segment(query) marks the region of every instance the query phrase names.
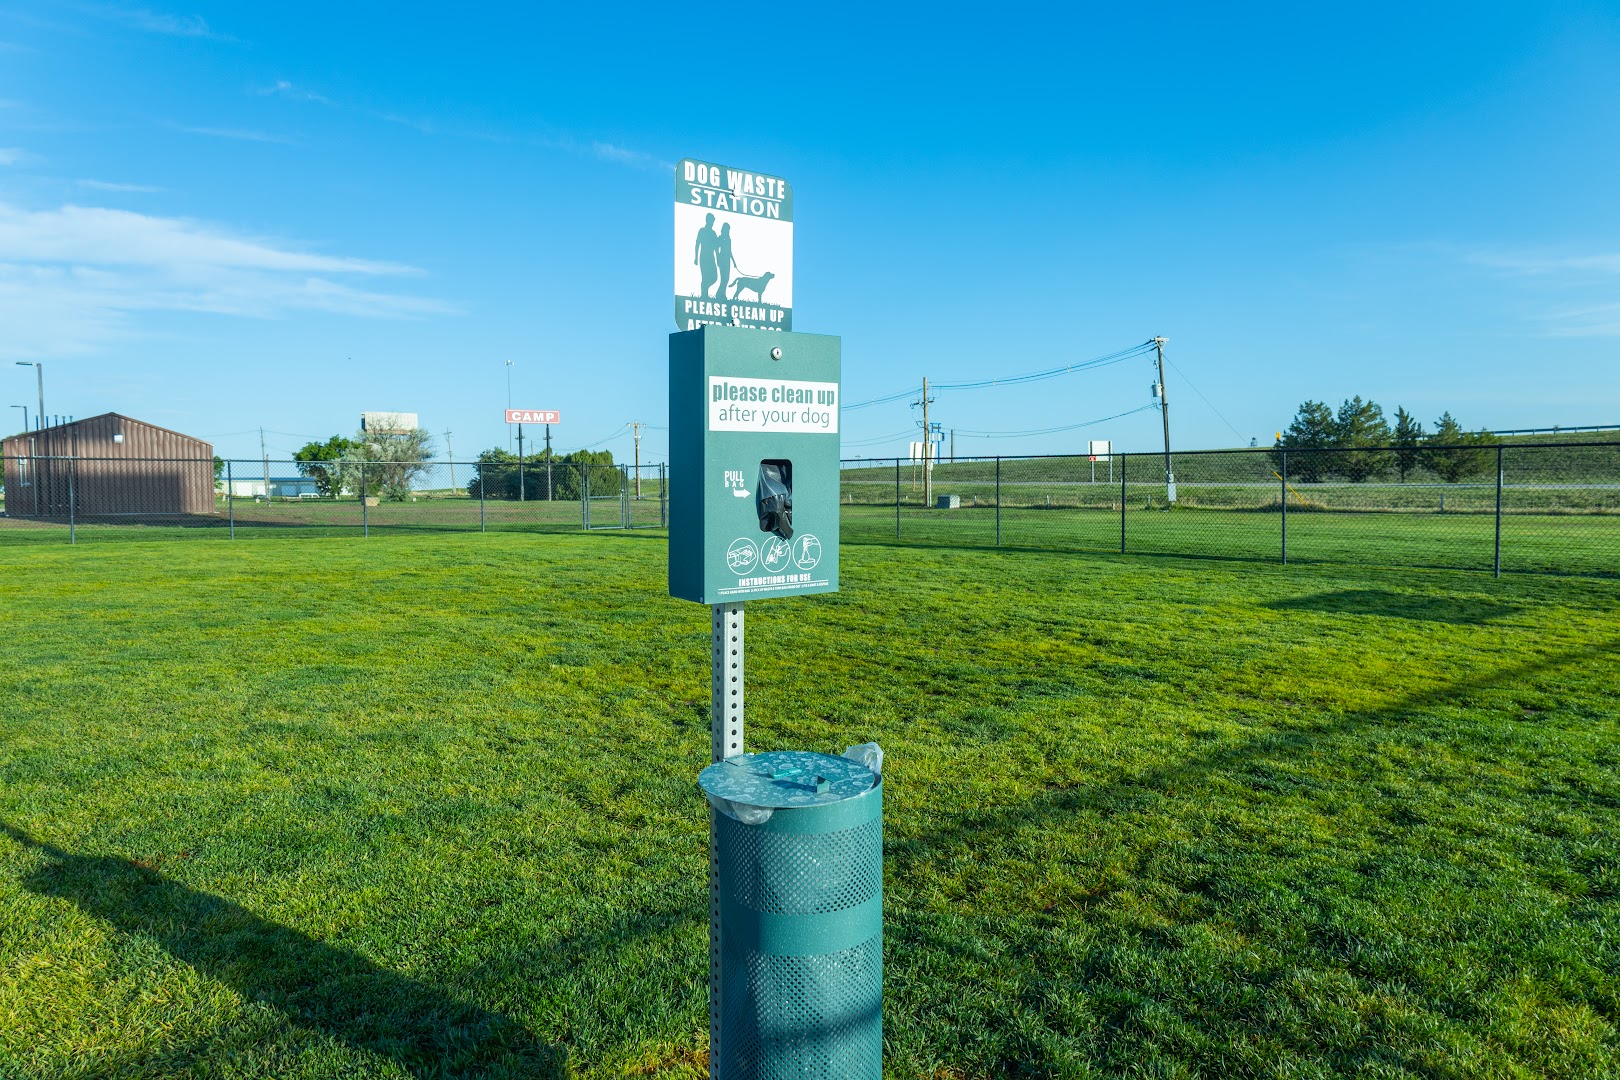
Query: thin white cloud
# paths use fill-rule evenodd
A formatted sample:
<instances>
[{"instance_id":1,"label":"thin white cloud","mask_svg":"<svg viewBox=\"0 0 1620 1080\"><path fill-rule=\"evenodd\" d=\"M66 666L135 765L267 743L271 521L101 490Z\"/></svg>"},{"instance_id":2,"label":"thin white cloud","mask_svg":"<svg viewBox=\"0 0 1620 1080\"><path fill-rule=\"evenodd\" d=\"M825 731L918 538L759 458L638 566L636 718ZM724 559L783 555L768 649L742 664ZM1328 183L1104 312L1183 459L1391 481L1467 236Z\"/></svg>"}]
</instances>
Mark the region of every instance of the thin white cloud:
<instances>
[{"instance_id":1,"label":"thin white cloud","mask_svg":"<svg viewBox=\"0 0 1620 1080\"><path fill-rule=\"evenodd\" d=\"M426 136L439 136L501 144L532 146L592 157L600 160L646 170L673 170L673 163L663 161L652 155L604 141L581 142L570 136L554 136L446 126L432 120L414 118L394 113L372 112L368 114L385 122L408 127Z\"/></svg>"},{"instance_id":2,"label":"thin white cloud","mask_svg":"<svg viewBox=\"0 0 1620 1080\"><path fill-rule=\"evenodd\" d=\"M1620 253L1602 252L1575 254L1540 251L1482 251L1466 254L1465 261L1522 283L1524 287L1539 295L1555 294L1562 304L1531 318L1543 327L1542 334L1553 337L1620 337L1620 278Z\"/></svg>"},{"instance_id":3,"label":"thin white cloud","mask_svg":"<svg viewBox=\"0 0 1620 1080\"><path fill-rule=\"evenodd\" d=\"M630 149L606 142L596 141L591 144L591 151L598 159L623 164L642 169L659 168L661 164L656 158L643 152Z\"/></svg>"},{"instance_id":4,"label":"thin white cloud","mask_svg":"<svg viewBox=\"0 0 1620 1080\"><path fill-rule=\"evenodd\" d=\"M260 89L256 92L262 96L273 96L298 101L305 101L328 105L336 104L328 98L309 89L298 86L287 80L281 79L269 86Z\"/></svg>"},{"instance_id":5,"label":"thin white cloud","mask_svg":"<svg viewBox=\"0 0 1620 1080\"><path fill-rule=\"evenodd\" d=\"M214 31L201 16L189 14L176 14L145 9L111 5L103 5L93 10L102 17L138 30L170 36L211 39L228 41L234 38Z\"/></svg>"},{"instance_id":6,"label":"thin white cloud","mask_svg":"<svg viewBox=\"0 0 1620 1080\"><path fill-rule=\"evenodd\" d=\"M10 148L0 147L0 167L7 167L30 163L37 160L37 156L20 148Z\"/></svg>"},{"instance_id":7,"label":"thin white cloud","mask_svg":"<svg viewBox=\"0 0 1620 1080\"><path fill-rule=\"evenodd\" d=\"M1532 253L1480 252L1470 256L1469 261L1485 267L1515 273L1542 275L1571 272L1592 271L1602 274L1620 275L1620 253L1604 253L1580 255L1553 255Z\"/></svg>"},{"instance_id":8,"label":"thin white cloud","mask_svg":"<svg viewBox=\"0 0 1620 1080\"><path fill-rule=\"evenodd\" d=\"M175 130L185 133L209 137L277 144L293 144L296 140L291 137L247 129L221 128L172 124Z\"/></svg>"},{"instance_id":9,"label":"thin white cloud","mask_svg":"<svg viewBox=\"0 0 1620 1080\"><path fill-rule=\"evenodd\" d=\"M0 355L62 354L91 351L107 341L139 332L138 318L142 313L183 312L272 319L300 312L320 312L370 318L416 318L455 311L440 300L387 292L353 283L352 279L421 275L419 269L398 263L322 254L192 221L102 208L67 206L55 210L31 211L0 203L0 321L9 331L0 344Z\"/></svg>"},{"instance_id":10,"label":"thin white cloud","mask_svg":"<svg viewBox=\"0 0 1620 1080\"><path fill-rule=\"evenodd\" d=\"M94 190L119 193L156 193L164 191L162 187L132 183L112 182L93 179L80 179L75 182L82 187Z\"/></svg>"}]
</instances>

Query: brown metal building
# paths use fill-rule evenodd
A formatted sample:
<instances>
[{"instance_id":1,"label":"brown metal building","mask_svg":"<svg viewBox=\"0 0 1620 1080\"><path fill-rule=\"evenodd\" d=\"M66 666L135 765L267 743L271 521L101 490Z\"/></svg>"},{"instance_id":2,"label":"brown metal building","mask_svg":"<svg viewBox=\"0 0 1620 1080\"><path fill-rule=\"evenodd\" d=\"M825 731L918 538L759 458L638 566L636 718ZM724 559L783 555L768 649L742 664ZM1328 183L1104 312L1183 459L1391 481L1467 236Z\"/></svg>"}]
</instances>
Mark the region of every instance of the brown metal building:
<instances>
[{"instance_id":1,"label":"brown metal building","mask_svg":"<svg viewBox=\"0 0 1620 1080\"><path fill-rule=\"evenodd\" d=\"M0 439L7 516L64 519L72 515L81 520L210 515L216 513L212 444L113 412Z\"/></svg>"}]
</instances>

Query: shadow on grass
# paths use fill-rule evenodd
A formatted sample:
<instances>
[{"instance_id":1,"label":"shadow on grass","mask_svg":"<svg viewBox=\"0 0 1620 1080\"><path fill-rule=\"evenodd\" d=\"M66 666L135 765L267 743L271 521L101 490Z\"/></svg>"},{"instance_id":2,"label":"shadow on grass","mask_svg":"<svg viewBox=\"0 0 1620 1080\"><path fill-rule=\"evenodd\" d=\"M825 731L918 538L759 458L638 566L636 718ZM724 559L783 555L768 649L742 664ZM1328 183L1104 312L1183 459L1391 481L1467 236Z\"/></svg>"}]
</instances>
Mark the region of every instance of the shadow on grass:
<instances>
[{"instance_id":1,"label":"shadow on grass","mask_svg":"<svg viewBox=\"0 0 1620 1080\"><path fill-rule=\"evenodd\" d=\"M176 959L229 986L245 998L275 1007L292 1025L321 1032L357 1050L385 1057L415 1077L470 1077L496 1074L544 1077L565 1076L564 1056L508 1017L456 999L422 983L397 975L362 957L264 919L226 899L189 888L153 870L119 857L72 854L1 821L0 832L49 860L22 878L21 885L38 895L63 899L123 932L155 941Z\"/></svg>"},{"instance_id":2,"label":"shadow on grass","mask_svg":"<svg viewBox=\"0 0 1620 1080\"><path fill-rule=\"evenodd\" d=\"M1477 598L1425 596L1379 590L1363 589L1336 591L1272 601L1263 606L1282 611L1303 611L1330 614L1372 615L1460 625L1479 625L1518 613L1522 608L1518 605Z\"/></svg>"},{"instance_id":3,"label":"shadow on grass","mask_svg":"<svg viewBox=\"0 0 1620 1080\"><path fill-rule=\"evenodd\" d=\"M1620 638L1572 652L1498 669L1483 677L1444 684L1378 708L1337 715L1316 724L1286 728L1222 747L1205 754L1101 783L1052 788L1022 803L990 807L950 816L931 829L908 837L886 839L885 854L899 879L921 878L930 859L954 850L1004 847L1008 837L1022 829L1061 827L1072 823L1077 812L1093 811L1106 816L1136 810L1158 794L1172 790L1181 791L1216 774L1250 775L1260 787L1268 778L1256 773L1256 763L1272 758L1305 758L1320 752L1323 738L1395 721L1409 726L1418 714L1496 687L1526 685L1537 676L1597 661L1620 661Z\"/></svg>"}]
</instances>

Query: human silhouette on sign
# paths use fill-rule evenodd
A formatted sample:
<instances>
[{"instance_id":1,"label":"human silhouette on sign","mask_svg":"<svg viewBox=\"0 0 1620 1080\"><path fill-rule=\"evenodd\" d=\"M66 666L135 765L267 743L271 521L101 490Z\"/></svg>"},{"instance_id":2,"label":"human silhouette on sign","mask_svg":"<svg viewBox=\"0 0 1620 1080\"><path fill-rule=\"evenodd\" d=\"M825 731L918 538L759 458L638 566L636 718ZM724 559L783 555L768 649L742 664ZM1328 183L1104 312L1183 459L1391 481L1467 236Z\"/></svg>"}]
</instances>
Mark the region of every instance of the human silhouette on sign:
<instances>
[{"instance_id":1,"label":"human silhouette on sign","mask_svg":"<svg viewBox=\"0 0 1620 1080\"><path fill-rule=\"evenodd\" d=\"M726 222L721 228L718 241L717 260L719 280L718 295L722 298L726 298L733 268L740 270L732 254L731 224Z\"/></svg>"},{"instance_id":2,"label":"human silhouette on sign","mask_svg":"<svg viewBox=\"0 0 1620 1080\"><path fill-rule=\"evenodd\" d=\"M695 244L694 263L699 266L701 275L701 287L700 294L705 298L713 298L713 288L719 275L717 259L720 241L713 228L715 220L714 213L706 214L706 224L698 232Z\"/></svg>"}]
</instances>

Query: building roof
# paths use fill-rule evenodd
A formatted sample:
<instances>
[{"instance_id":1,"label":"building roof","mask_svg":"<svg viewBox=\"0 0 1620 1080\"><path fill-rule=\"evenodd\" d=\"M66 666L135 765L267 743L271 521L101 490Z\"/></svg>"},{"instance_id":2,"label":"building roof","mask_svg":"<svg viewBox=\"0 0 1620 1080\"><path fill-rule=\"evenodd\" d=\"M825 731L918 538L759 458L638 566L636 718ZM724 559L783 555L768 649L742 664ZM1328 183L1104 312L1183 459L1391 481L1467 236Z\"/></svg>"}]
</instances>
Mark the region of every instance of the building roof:
<instances>
[{"instance_id":1,"label":"building roof","mask_svg":"<svg viewBox=\"0 0 1620 1080\"><path fill-rule=\"evenodd\" d=\"M88 417L76 418L66 423L23 431L4 437L0 441L8 441L15 438L41 434L47 432L67 432L78 426L102 419L114 418L186 439L209 445L208 440L193 436L115 412L107 412Z\"/></svg>"}]
</instances>

